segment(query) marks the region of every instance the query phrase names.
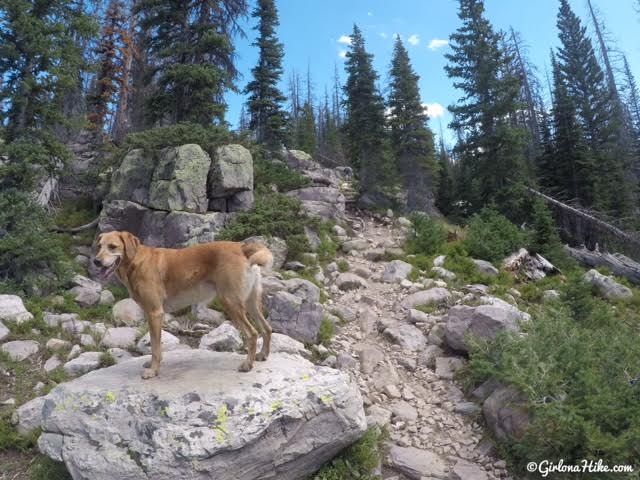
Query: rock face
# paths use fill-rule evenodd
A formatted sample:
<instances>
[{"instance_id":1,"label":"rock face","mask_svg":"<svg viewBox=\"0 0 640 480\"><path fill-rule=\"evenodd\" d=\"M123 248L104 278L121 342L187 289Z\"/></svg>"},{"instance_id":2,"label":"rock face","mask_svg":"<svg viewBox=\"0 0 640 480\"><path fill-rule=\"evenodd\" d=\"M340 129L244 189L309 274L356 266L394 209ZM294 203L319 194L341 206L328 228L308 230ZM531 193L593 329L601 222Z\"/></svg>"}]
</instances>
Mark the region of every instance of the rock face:
<instances>
[{"instance_id":1,"label":"rock face","mask_svg":"<svg viewBox=\"0 0 640 480\"><path fill-rule=\"evenodd\" d=\"M265 480L269 479L290 480L304 478L362 435L366 427L361 397L357 387L345 374L329 368L315 366L299 356L275 354L246 374L239 374L236 368L242 357L237 354L195 350L169 352L164 355L162 373L158 378L143 382L138 378L144 359L135 359L91 373L55 388L46 398L43 410L43 432L38 443L41 451L55 460L62 460L75 480L140 479L168 480L177 478Z\"/></svg>"},{"instance_id":2,"label":"rock face","mask_svg":"<svg viewBox=\"0 0 640 480\"><path fill-rule=\"evenodd\" d=\"M251 208L253 201L253 165L250 151L239 145L228 145L217 148L213 161L199 145L188 144L177 147L168 147L155 154L134 150L128 153L114 174L111 189L104 204L99 225L99 231L126 230L138 236L146 244L153 246L180 247L214 240L227 221L228 212Z\"/></svg>"},{"instance_id":3,"label":"rock face","mask_svg":"<svg viewBox=\"0 0 640 480\"><path fill-rule=\"evenodd\" d=\"M619 300L632 297L632 291L627 287L618 283L611 277L600 274L596 269L590 269L583 277L586 282L590 283L601 296L609 300Z\"/></svg>"},{"instance_id":4,"label":"rock face","mask_svg":"<svg viewBox=\"0 0 640 480\"><path fill-rule=\"evenodd\" d=\"M475 307L461 305L450 308L445 327L445 336L446 342L452 349L468 352L470 348L467 342L467 334L475 339L488 340L494 339L499 331L505 330L515 332L519 331L522 315L518 315L516 307L508 309L498 305L482 305Z\"/></svg>"},{"instance_id":5,"label":"rock face","mask_svg":"<svg viewBox=\"0 0 640 480\"><path fill-rule=\"evenodd\" d=\"M271 295L266 296L264 303L268 314L268 320L274 332L282 333L302 342L315 342L322 318L323 312L321 304L316 301L306 299L286 291L279 291Z\"/></svg>"},{"instance_id":6,"label":"rock face","mask_svg":"<svg viewBox=\"0 0 640 480\"><path fill-rule=\"evenodd\" d=\"M525 406L526 397L511 387L498 387L484 402L483 407L483 411L487 425L495 437L500 441L507 441L520 439L530 424L529 412Z\"/></svg>"},{"instance_id":7,"label":"rock face","mask_svg":"<svg viewBox=\"0 0 640 480\"><path fill-rule=\"evenodd\" d=\"M320 187L314 186L293 190L287 193L288 196L299 199L303 208L309 215L327 219L340 219L344 218L345 210L345 197L338 189L331 187Z\"/></svg>"},{"instance_id":8,"label":"rock face","mask_svg":"<svg viewBox=\"0 0 640 480\"><path fill-rule=\"evenodd\" d=\"M19 324L33 319L33 315L29 312L26 309L21 298L16 295L8 295L4 294L0 296L0 321L11 321Z\"/></svg>"}]
</instances>

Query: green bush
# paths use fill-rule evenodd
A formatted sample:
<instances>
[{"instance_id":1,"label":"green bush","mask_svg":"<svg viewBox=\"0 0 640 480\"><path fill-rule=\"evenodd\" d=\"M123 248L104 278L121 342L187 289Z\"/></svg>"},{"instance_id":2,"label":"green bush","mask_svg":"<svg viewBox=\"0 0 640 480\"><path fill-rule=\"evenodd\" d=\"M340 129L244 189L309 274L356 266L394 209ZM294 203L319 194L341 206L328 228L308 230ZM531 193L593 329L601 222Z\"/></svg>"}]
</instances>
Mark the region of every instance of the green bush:
<instances>
[{"instance_id":1,"label":"green bush","mask_svg":"<svg viewBox=\"0 0 640 480\"><path fill-rule=\"evenodd\" d=\"M283 163L271 161L267 159L259 152L254 153L254 183L256 189L266 189L271 185L275 185L279 191L284 192L308 186L312 183L309 178L303 176L298 172L289 168Z\"/></svg>"},{"instance_id":2,"label":"green bush","mask_svg":"<svg viewBox=\"0 0 640 480\"><path fill-rule=\"evenodd\" d=\"M317 336L317 343L321 344L326 346L328 344L335 333L335 327L332 321L328 318L324 317L321 322L319 328Z\"/></svg>"},{"instance_id":3,"label":"green bush","mask_svg":"<svg viewBox=\"0 0 640 480\"><path fill-rule=\"evenodd\" d=\"M188 144L195 144L200 145L203 150L212 153L219 146L232 141L232 137L228 130L224 127L212 125L208 126L203 126L199 124L189 123L180 123L170 126L154 128L140 132L130 134L126 139L119 153L123 155L127 152L133 149L143 149L147 151L159 150L166 147Z\"/></svg>"},{"instance_id":4,"label":"green bush","mask_svg":"<svg viewBox=\"0 0 640 480\"><path fill-rule=\"evenodd\" d=\"M301 253L309 251L310 247L304 232L304 226L317 227L318 222L308 217L302 209L299 201L279 193L269 193L256 196L254 207L249 211L237 213L232 222L225 227L218 237L219 240L225 240L240 241L251 236L260 235L269 237L275 236L285 239L289 250L288 258L297 259Z\"/></svg>"},{"instance_id":5,"label":"green bush","mask_svg":"<svg viewBox=\"0 0 640 480\"><path fill-rule=\"evenodd\" d=\"M70 266L65 258L62 237L51 232L53 224L50 216L34 202L30 195L15 189L11 189L0 193L0 280L30 291L33 287L50 289L67 280L71 271Z\"/></svg>"},{"instance_id":6,"label":"green bush","mask_svg":"<svg viewBox=\"0 0 640 480\"><path fill-rule=\"evenodd\" d=\"M330 463L322 468L313 478L313 480L375 480L381 478L375 474L383 454L383 443L387 434L376 426L367 430L361 439L349 447Z\"/></svg>"},{"instance_id":7,"label":"green bush","mask_svg":"<svg viewBox=\"0 0 640 480\"><path fill-rule=\"evenodd\" d=\"M518 249L526 245L524 234L512 223L505 217L495 210L488 208L484 208L477 214L473 216L469 224L467 235L463 242L463 245L469 255L475 258L496 262L501 260Z\"/></svg>"},{"instance_id":8,"label":"green bush","mask_svg":"<svg viewBox=\"0 0 640 480\"><path fill-rule=\"evenodd\" d=\"M41 454L35 461L29 469L29 480L73 480L64 463L56 462Z\"/></svg>"},{"instance_id":9,"label":"green bush","mask_svg":"<svg viewBox=\"0 0 640 480\"><path fill-rule=\"evenodd\" d=\"M531 217L529 239L527 247L530 251L538 253L546 258L557 267L569 267L574 264L564 251L554 220L544 201L538 198L534 203L533 209Z\"/></svg>"},{"instance_id":10,"label":"green bush","mask_svg":"<svg viewBox=\"0 0 640 480\"><path fill-rule=\"evenodd\" d=\"M413 225L411 235L408 240L406 246L407 252L413 254L420 254L431 255L439 252L446 241L448 233L446 227L440 221L425 215L415 213L410 216Z\"/></svg>"},{"instance_id":11,"label":"green bush","mask_svg":"<svg viewBox=\"0 0 640 480\"><path fill-rule=\"evenodd\" d=\"M589 291L577 278L570 278L564 296L568 303L555 302L544 307L524 327L526 335L502 334L492 343L476 344L471 354L471 372L477 382L493 376L526 394L532 421L531 426L519 441L502 446L515 466L522 469L527 462L546 459L556 463L562 458L565 464L577 464L583 459L595 460L602 459L605 464L630 464L640 469L640 343L638 339L638 317L612 308L604 301L596 299L589 300Z\"/></svg>"}]
</instances>

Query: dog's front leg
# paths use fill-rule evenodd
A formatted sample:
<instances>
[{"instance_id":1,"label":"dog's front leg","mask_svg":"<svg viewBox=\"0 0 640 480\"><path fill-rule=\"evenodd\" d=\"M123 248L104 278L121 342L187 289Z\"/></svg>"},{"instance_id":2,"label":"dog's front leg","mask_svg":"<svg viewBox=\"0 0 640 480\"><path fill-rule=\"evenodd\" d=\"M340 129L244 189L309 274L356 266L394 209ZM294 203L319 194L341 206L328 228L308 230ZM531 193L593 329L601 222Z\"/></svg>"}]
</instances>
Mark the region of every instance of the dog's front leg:
<instances>
[{"instance_id":1,"label":"dog's front leg","mask_svg":"<svg viewBox=\"0 0 640 480\"><path fill-rule=\"evenodd\" d=\"M162 359L161 340L162 325L164 317L164 311L161 309L155 309L148 312L147 313L149 328L151 348L151 354L152 356L150 365L145 364L145 368L142 374L142 379L148 379L157 376L158 374L160 363Z\"/></svg>"}]
</instances>

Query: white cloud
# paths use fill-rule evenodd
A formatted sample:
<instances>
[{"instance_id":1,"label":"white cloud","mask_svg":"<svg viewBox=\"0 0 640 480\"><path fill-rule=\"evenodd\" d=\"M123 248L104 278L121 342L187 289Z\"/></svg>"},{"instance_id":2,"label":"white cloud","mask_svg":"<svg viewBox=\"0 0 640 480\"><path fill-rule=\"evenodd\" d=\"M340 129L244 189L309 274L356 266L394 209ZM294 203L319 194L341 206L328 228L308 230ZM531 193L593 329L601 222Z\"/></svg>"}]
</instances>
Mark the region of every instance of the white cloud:
<instances>
[{"instance_id":1,"label":"white cloud","mask_svg":"<svg viewBox=\"0 0 640 480\"><path fill-rule=\"evenodd\" d=\"M349 45L351 44L351 37L346 35L341 35L339 39L338 38L338 43Z\"/></svg>"},{"instance_id":2,"label":"white cloud","mask_svg":"<svg viewBox=\"0 0 640 480\"><path fill-rule=\"evenodd\" d=\"M421 105L425 108L426 112L430 119L442 118L445 112L445 108L440 104L435 102L433 103L424 103Z\"/></svg>"},{"instance_id":3,"label":"white cloud","mask_svg":"<svg viewBox=\"0 0 640 480\"><path fill-rule=\"evenodd\" d=\"M439 49L448 45L448 40L440 39L432 39L429 44L428 48L434 51Z\"/></svg>"},{"instance_id":4,"label":"white cloud","mask_svg":"<svg viewBox=\"0 0 640 480\"><path fill-rule=\"evenodd\" d=\"M381 38L386 39L388 38L388 34L385 32L380 32L379 35Z\"/></svg>"},{"instance_id":5,"label":"white cloud","mask_svg":"<svg viewBox=\"0 0 640 480\"><path fill-rule=\"evenodd\" d=\"M410 44L413 46L417 46L419 43L420 42L419 37L417 34L412 34L407 40L409 44Z\"/></svg>"},{"instance_id":6,"label":"white cloud","mask_svg":"<svg viewBox=\"0 0 640 480\"><path fill-rule=\"evenodd\" d=\"M341 58L346 58L347 52L346 50L341 49L340 51L339 49L338 56Z\"/></svg>"},{"instance_id":7,"label":"white cloud","mask_svg":"<svg viewBox=\"0 0 640 480\"><path fill-rule=\"evenodd\" d=\"M373 16L373 12L369 12L371 11L367 12L367 16L371 17Z\"/></svg>"}]
</instances>

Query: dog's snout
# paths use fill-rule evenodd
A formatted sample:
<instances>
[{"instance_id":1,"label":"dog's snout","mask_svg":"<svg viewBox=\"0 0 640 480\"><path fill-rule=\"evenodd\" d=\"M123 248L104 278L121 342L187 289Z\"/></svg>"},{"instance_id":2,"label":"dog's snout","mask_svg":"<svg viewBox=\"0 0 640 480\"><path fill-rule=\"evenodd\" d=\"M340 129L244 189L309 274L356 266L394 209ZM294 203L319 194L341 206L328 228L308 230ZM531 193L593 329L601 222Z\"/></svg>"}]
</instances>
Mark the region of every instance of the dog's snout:
<instances>
[{"instance_id":1,"label":"dog's snout","mask_svg":"<svg viewBox=\"0 0 640 480\"><path fill-rule=\"evenodd\" d=\"M93 262L96 267L100 267L102 266L102 262L97 258L94 258Z\"/></svg>"}]
</instances>

